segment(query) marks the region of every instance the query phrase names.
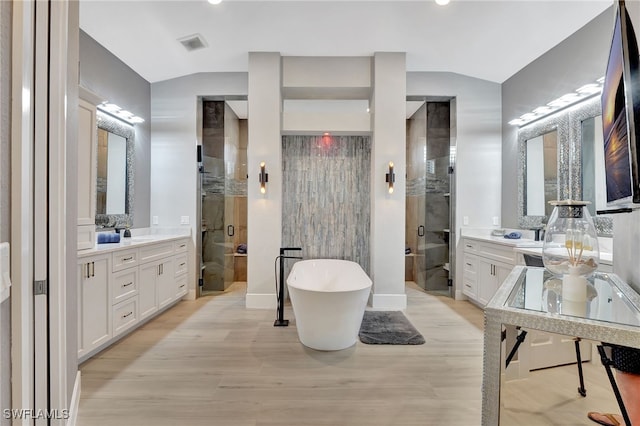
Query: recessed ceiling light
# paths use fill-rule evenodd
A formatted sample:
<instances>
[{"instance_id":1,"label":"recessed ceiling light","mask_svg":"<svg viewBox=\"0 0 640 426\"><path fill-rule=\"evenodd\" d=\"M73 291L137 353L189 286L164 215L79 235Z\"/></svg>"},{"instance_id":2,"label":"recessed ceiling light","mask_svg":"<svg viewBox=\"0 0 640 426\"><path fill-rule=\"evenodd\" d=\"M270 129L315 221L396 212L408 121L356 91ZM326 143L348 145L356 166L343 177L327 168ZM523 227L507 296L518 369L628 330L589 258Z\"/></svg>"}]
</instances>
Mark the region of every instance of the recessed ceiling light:
<instances>
[{"instance_id":1,"label":"recessed ceiling light","mask_svg":"<svg viewBox=\"0 0 640 426\"><path fill-rule=\"evenodd\" d=\"M442 6L445 5L449 4L450 0L435 0L435 1L437 4Z\"/></svg>"},{"instance_id":2,"label":"recessed ceiling light","mask_svg":"<svg viewBox=\"0 0 640 426\"><path fill-rule=\"evenodd\" d=\"M206 0L211 4L216 5L221 3L222 0Z\"/></svg>"}]
</instances>

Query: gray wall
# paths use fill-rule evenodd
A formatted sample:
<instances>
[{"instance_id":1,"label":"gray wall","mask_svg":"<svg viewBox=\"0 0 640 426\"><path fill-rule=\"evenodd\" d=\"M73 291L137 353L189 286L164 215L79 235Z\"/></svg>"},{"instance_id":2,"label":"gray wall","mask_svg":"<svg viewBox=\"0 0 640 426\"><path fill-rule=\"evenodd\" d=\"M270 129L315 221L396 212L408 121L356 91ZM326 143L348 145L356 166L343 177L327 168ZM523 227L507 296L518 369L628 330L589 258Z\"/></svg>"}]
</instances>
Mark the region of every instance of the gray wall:
<instances>
[{"instance_id":1,"label":"gray wall","mask_svg":"<svg viewBox=\"0 0 640 426\"><path fill-rule=\"evenodd\" d=\"M507 124L512 120L567 93L573 92L582 85L593 82L604 75L607 61L613 25L614 9L611 7L561 43L528 65L503 83L502 90L502 227L518 228L518 164L517 127Z\"/></svg>"},{"instance_id":2,"label":"gray wall","mask_svg":"<svg viewBox=\"0 0 640 426\"><path fill-rule=\"evenodd\" d=\"M150 109L151 85L143 78L110 52L81 30L79 38L80 60L80 85L90 90L103 98L124 108L145 119L144 123L136 124L134 207L133 211L134 217L133 227L148 227L150 223L150 141L151 115Z\"/></svg>"},{"instance_id":3,"label":"gray wall","mask_svg":"<svg viewBox=\"0 0 640 426\"><path fill-rule=\"evenodd\" d=\"M10 235L10 126L11 53L11 13L12 7L11 2L1 1L0 6L0 50L2 54L0 58L0 242L9 241ZM11 407L10 391L11 387L10 337L11 329L10 322L11 318L10 311L11 298L0 304L0 410ZM11 424L11 420L4 419L4 416L0 416L0 425L7 426Z\"/></svg>"}]
</instances>

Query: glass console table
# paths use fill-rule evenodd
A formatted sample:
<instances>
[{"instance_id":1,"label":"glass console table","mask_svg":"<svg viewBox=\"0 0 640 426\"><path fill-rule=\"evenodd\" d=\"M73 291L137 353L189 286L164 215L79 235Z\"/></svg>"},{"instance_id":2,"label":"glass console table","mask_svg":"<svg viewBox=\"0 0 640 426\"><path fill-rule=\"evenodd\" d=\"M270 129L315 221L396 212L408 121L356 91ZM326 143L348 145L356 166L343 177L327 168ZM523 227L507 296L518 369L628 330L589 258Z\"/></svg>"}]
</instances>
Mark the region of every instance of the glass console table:
<instances>
[{"instance_id":1,"label":"glass console table","mask_svg":"<svg viewBox=\"0 0 640 426\"><path fill-rule=\"evenodd\" d=\"M586 300L579 302L562 300L562 282L548 273L544 268L516 266L486 306L485 311L482 426L499 425L500 419L500 395L501 377L505 361L501 345L504 326L510 325L527 329L532 329L590 340L640 348L640 295L627 284L613 274L595 273L589 280Z\"/></svg>"}]
</instances>

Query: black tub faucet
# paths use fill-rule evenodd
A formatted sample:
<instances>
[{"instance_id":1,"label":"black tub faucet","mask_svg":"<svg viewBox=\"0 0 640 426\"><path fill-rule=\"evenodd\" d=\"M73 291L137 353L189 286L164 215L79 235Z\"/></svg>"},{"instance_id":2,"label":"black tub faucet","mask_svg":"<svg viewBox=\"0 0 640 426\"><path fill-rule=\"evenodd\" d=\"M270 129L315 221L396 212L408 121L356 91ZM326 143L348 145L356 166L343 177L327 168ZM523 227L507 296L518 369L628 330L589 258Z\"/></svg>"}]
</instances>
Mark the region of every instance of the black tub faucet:
<instances>
[{"instance_id":1,"label":"black tub faucet","mask_svg":"<svg viewBox=\"0 0 640 426\"><path fill-rule=\"evenodd\" d=\"M285 256L285 251L300 251L303 249L299 247L281 247L280 250L280 254L277 258L280 263L279 274L279 278L280 284L278 289L277 287L277 318L274 323L274 326L288 326L289 320L284 319L284 277L283 279L284 271L284 266L283 259L303 259L302 257L296 256ZM278 283L278 280L276 280L276 287Z\"/></svg>"}]
</instances>

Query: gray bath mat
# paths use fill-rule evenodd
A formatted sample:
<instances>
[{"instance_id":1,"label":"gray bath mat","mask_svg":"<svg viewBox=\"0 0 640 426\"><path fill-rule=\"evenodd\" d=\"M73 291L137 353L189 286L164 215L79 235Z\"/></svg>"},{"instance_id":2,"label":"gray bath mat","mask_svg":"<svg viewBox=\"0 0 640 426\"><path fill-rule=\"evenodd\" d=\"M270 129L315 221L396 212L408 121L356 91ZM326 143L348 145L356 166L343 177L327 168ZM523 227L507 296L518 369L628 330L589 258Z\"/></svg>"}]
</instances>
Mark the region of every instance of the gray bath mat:
<instances>
[{"instance_id":1,"label":"gray bath mat","mask_svg":"<svg viewBox=\"0 0 640 426\"><path fill-rule=\"evenodd\" d=\"M359 337L362 342L366 344L414 345L424 344L425 340L404 315L401 311L365 311L364 316L359 333Z\"/></svg>"}]
</instances>

